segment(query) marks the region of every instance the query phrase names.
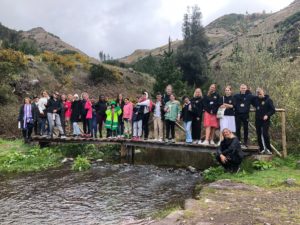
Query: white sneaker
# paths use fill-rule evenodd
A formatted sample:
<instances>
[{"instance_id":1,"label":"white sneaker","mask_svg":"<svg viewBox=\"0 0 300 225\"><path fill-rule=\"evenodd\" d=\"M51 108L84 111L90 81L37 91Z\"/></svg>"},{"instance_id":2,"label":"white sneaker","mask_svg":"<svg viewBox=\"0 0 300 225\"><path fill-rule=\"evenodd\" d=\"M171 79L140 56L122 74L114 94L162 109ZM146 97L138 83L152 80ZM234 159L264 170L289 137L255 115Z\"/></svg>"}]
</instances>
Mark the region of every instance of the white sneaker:
<instances>
[{"instance_id":1,"label":"white sneaker","mask_svg":"<svg viewBox=\"0 0 300 225\"><path fill-rule=\"evenodd\" d=\"M157 142L159 140L155 138L155 139L152 140L155 142Z\"/></svg>"},{"instance_id":2,"label":"white sneaker","mask_svg":"<svg viewBox=\"0 0 300 225\"><path fill-rule=\"evenodd\" d=\"M200 144L201 146L202 142L201 140L200 140L196 142L196 144Z\"/></svg>"},{"instance_id":3,"label":"white sneaker","mask_svg":"<svg viewBox=\"0 0 300 225\"><path fill-rule=\"evenodd\" d=\"M209 141L205 140L206 141L201 142L202 145L209 145Z\"/></svg>"},{"instance_id":4,"label":"white sneaker","mask_svg":"<svg viewBox=\"0 0 300 225\"><path fill-rule=\"evenodd\" d=\"M66 139L66 137L67 136L63 135L59 138L64 139Z\"/></svg>"},{"instance_id":5,"label":"white sneaker","mask_svg":"<svg viewBox=\"0 0 300 225\"><path fill-rule=\"evenodd\" d=\"M210 140L210 145L216 145L216 143L212 140Z\"/></svg>"},{"instance_id":6,"label":"white sneaker","mask_svg":"<svg viewBox=\"0 0 300 225\"><path fill-rule=\"evenodd\" d=\"M158 138L158 142L163 142L163 139L161 137L159 140Z\"/></svg>"},{"instance_id":7,"label":"white sneaker","mask_svg":"<svg viewBox=\"0 0 300 225\"><path fill-rule=\"evenodd\" d=\"M260 154L272 155L272 153L269 149L265 149L261 151Z\"/></svg>"},{"instance_id":8,"label":"white sneaker","mask_svg":"<svg viewBox=\"0 0 300 225\"><path fill-rule=\"evenodd\" d=\"M199 144L199 141L196 140L191 143L195 144Z\"/></svg>"}]
</instances>

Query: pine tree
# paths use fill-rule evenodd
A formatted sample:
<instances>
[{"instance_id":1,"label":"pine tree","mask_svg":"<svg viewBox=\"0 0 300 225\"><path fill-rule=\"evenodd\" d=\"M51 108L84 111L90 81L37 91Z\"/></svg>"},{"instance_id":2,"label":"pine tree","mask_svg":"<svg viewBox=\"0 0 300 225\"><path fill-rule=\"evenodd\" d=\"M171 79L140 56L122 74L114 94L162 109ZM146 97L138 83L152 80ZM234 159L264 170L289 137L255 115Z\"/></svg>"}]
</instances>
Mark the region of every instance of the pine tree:
<instances>
[{"instance_id":1,"label":"pine tree","mask_svg":"<svg viewBox=\"0 0 300 225\"><path fill-rule=\"evenodd\" d=\"M208 39L205 34L205 30L201 23L201 14L200 9L197 5L189 9L188 7L188 12L184 16L182 28L184 40L183 41L183 45L178 48L177 57L177 61L183 73L183 80L187 82L191 86L196 86L203 85L207 79L208 70L209 66L207 57L208 47Z\"/></svg>"}]
</instances>

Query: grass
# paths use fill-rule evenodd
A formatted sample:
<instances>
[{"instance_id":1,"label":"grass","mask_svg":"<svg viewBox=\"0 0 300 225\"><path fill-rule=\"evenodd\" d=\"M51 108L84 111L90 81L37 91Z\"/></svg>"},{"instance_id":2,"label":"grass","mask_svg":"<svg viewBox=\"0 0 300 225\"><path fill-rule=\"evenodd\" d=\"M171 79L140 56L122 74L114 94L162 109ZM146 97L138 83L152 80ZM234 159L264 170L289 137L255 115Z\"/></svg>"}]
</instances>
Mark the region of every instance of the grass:
<instances>
[{"instance_id":1,"label":"grass","mask_svg":"<svg viewBox=\"0 0 300 225\"><path fill-rule=\"evenodd\" d=\"M155 212L152 216L153 219L160 219L164 218L170 214L175 211L180 210L182 209L180 205L180 204L173 203L175 204L170 204L166 206L166 207L159 211Z\"/></svg>"},{"instance_id":2,"label":"grass","mask_svg":"<svg viewBox=\"0 0 300 225\"><path fill-rule=\"evenodd\" d=\"M38 171L46 169L53 167L57 167L61 165L60 159L64 156L60 152L55 149L46 148L42 149L38 148L38 146L25 145L21 140L10 141L6 140L0 139L0 172L6 173L17 172L25 172Z\"/></svg>"},{"instance_id":3,"label":"grass","mask_svg":"<svg viewBox=\"0 0 300 225\"><path fill-rule=\"evenodd\" d=\"M242 182L250 185L254 185L262 187L281 187L285 186L284 181L289 178L292 178L296 180L295 184L300 186L300 170L296 168L296 163L300 158L300 156L290 155L285 159L275 158L271 163L270 167L262 170L258 170L254 169L253 161L246 159L243 164L239 173L235 174L225 173L221 167L211 168L204 172L204 179L209 182L222 179L230 179L238 182Z\"/></svg>"},{"instance_id":4,"label":"grass","mask_svg":"<svg viewBox=\"0 0 300 225\"><path fill-rule=\"evenodd\" d=\"M73 169L78 171L85 170L90 168L89 160L100 159L108 159L118 154L119 150L117 146L113 145L103 146L96 146L91 144L87 145L76 145L72 144L68 145L59 145L40 149L38 145L32 145L24 144L22 140L8 140L0 139L0 172L4 173L23 172L28 172L45 170L45 169L57 167L62 165L62 159L65 157L70 157L77 158L74 163Z\"/></svg>"}]
</instances>

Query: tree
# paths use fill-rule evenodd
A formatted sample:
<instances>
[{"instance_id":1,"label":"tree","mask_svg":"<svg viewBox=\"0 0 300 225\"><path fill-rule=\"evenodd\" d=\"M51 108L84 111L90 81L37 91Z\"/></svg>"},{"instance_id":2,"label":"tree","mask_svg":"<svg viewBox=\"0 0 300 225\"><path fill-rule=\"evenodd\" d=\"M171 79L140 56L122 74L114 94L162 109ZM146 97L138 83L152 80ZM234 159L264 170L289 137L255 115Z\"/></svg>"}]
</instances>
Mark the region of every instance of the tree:
<instances>
[{"instance_id":1,"label":"tree","mask_svg":"<svg viewBox=\"0 0 300 225\"><path fill-rule=\"evenodd\" d=\"M187 87L183 81L182 83L182 73L180 69L176 64L176 57L171 48L171 41L169 37L169 47L167 51L164 51L163 57L159 60L159 64L156 73L155 72L156 81L153 88L154 93L163 91L167 85L171 84L173 87L176 95L181 96L187 93L188 91Z\"/></svg>"},{"instance_id":2,"label":"tree","mask_svg":"<svg viewBox=\"0 0 300 225\"><path fill-rule=\"evenodd\" d=\"M209 67L207 56L208 48L208 39L205 34L205 30L201 23L201 14L199 6L195 6L190 9L189 7L187 12L184 16L182 28L183 36L183 45L178 48L177 55L177 61L183 73L183 81L185 81L191 86L196 86L203 85L207 79Z\"/></svg>"}]
</instances>

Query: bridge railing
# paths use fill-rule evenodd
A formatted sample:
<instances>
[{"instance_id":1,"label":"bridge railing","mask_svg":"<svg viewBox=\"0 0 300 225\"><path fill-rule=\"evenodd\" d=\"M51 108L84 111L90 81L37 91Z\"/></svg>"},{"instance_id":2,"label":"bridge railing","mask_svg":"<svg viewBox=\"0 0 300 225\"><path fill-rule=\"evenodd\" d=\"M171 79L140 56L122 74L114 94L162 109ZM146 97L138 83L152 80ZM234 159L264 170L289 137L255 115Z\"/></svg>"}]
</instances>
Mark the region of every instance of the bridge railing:
<instances>
[{"instance_id":1,"label":"bridge railing","mask_svg":"<svg viewBox=\"0 0 300 225\"><path fill-rule=\"evenodd\" d=\"M286 157L288 153L287 148L286 129L286 110L281 108L276 108L275 111L280 114L281 120L281 143L282 153L273 145L271 143L272 150L279 156L284 158ZM176 125L180 130L185 131L183 127L180 123L176 122ZM249 122L249 127L254 131L256 131L256 129L253 123ZM252 113L256 111L255 109L251 108L250 111Z\"/></svg>"}]
</instances>

